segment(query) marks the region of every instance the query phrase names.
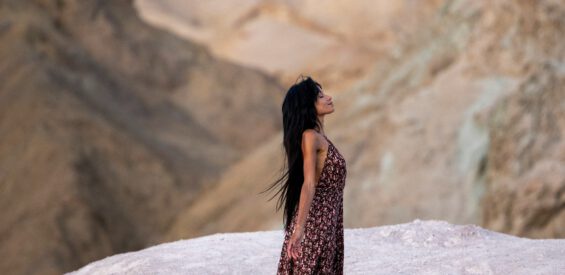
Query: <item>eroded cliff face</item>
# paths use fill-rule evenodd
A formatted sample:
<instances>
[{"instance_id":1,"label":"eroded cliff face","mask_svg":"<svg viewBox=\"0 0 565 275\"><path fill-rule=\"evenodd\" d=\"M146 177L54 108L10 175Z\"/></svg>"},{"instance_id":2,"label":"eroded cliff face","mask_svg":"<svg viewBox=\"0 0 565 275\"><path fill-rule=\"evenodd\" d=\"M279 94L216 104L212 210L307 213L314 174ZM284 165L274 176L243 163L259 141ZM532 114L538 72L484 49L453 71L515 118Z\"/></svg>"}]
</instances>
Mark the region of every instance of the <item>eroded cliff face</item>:
<instances>
[{"instance_id":1,"label":"eroded cliff face","mask_svg":"<svg viewBox=\"0 0 565 275\"><path fill-rule=\"evenodd\" d=\"M351 87L340 92L334 98L336 112L325 117L326 133L347 159L348 175L344 202L346 227L362 227L405 222L414 218L444 219L454 223L473 223L504 232L533 237L563 237L563 162L562 127L564 91L561 84L564 76L565 49L562 41L565 16L563 2L548 1L445 1L412 32L407 32L405 40L399 41L394 49L373 62L372 69ZM257 195L273 181L283 164L280 133L226 172L216 187L208 191L183 212L171 228L171 240L183 236L196 236L219 232L282 228L282 214L274 215L275 201L266 202L269 197ZM524 125L514 123L521 119ZM542 122L547 126L534 126Z\"/></svg>"},{"instance_id":2,"label":"eroded cliff face","mask_svg":"<svg viewBox=\"0 0 565 275\"><path fill-rule=\"evenodd\" d=\"M497 230L522 236L539 237L562 237L565 233L559 226L563 221L563 168L542 174L532 163L550 161L552 167L563 167L562 154L563 112L564 90L560 86L564 78L565 44L561 40L565 29L564 4L556 1L447 1L443 15L407 44L405 57L397 61L376 63L382 68L360 85L357 94L370 100L354 102L360 107L342 121L365 117L363 131L350 124L345 132L372 132L361 138L343 133L343 140L358 140L350 150L357 153L350 155L353 170L351 180L361 185L349 190L348 223L369 225L376 215L384 223L397 223L414 217L445 218L458 223L475 223ZM548 117L552 127L537 127L526 131L517 123L523 115L526 120ZM501 173L501 165L513 167L510 174ZM539 191L525 183L533 181L539 183ZM543 150L531 145L544 143ZM527 196L537 196L537 201Z\"/></svg>"},{"instance_id":3,"label":"eroded cliff face","mask_svg":"<svg viewBox=\"0 0 565 275\"><path fill-rule=\"evenodd\" d=\"M108 255L138 249L161 242L162 236L181 209L218 178L218 174L260 140L270 136L279 128L278 105L281 89L274 79L261 73L213 58L204 48L147 25L138 18L131 1L79 1L15 0L0 2L0 209L0 270L5 274L59 274Z\"/></svg>"},{"instance_id":4,"label":"eroded cliff face","mask_svg":"<svg viewBox=\"0 0 565 275\"><path fill-rule=\"evenodd\" d=\"M565 147L564 139L565 131L565 76L555 75L551 62L540 60L539 67L530 67L529 74L514 95L505 99L492 110L488 119L491 146L485 166L487 188L486 195L482 204L484 213L482 222L486 226L495 230L535 238L563 238L565 234Z\"/></svg>"},{"instance_id":5,"label":"eroded cliff face","mask_svg":"<svg viewBox=\"0 0 565 275\"><path fill-rule=\"evenodd\" d=\"M488 131L489 148L480 171L486 184L485 196L481 203L483 214L481 222L485 227L517 235L538 238L565 238L565 52L565 43L562 38L565 34L565 3L558 1L510 1L489 3L484 16L490 20L483 21L482 28L493 34L483 43L484 51L480 59L485 65L482 71L489 74L505 74L517 78L517 84L505 98L501 100L479 119Z\"/></svg>"},{"instance_id":6,"label":"eroded cliff face","mask_svg":"<svg viewBox=\"0 0 565 275\"><path fill-rule=\"evenodd\" d=\"M357 94L370 100L354 102L359 107L342 121L365 117L363 124L369 133L364 138L343 134L344 141L362 139L349 148L350 152L361 152L350 155L353 183L359 185L349 190L347 211L349 224L369 225L376 215L384 223L397 223L413 217L445 218L458 223L476 223L492 229L528 237L563 237L563 190L565 182L563 175L563 105L565 94L562 85L564 77L565 45L561 39L565 30L565 5L557 1L448 1L438 19L405 46L408 51L403 60L377 63L381 68L361 85ZM361 132L352 125L346 132Z\"/></svg>"}]
</instances>

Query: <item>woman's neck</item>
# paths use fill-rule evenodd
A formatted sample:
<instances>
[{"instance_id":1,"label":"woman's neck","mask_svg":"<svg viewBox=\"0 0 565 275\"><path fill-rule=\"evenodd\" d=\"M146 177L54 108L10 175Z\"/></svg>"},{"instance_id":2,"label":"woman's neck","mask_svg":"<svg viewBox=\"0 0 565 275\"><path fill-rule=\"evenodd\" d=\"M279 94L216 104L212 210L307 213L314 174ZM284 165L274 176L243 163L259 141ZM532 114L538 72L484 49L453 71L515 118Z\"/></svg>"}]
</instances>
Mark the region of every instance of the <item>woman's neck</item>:
<instances>
[{"instance_id":1,"label":"woman's neck","mask_svg":"<svg viewBox=\"0 0 565 275\"><path fill-rule=\"evenodd\" d=\"M323 116L318 116L319 122L320 122L319 126L319 130L318 132L324 135L325 135L324 126L324 116L322 115Z\"/></svg>"}]
</instances>

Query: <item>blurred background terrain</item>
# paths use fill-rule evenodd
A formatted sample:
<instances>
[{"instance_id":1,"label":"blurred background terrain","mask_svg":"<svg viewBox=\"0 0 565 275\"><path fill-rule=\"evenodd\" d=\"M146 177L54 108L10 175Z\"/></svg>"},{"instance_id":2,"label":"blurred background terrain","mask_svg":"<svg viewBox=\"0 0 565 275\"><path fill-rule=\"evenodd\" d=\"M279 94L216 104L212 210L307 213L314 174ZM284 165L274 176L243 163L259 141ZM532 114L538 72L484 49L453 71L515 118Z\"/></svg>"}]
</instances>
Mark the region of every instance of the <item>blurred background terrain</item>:
<instances>
[{"instance_id":1,"label":"blurred background terrain","mask_svg":"<svg viewBox=\"0 0 565 275\"><path fill-rule=\"evenodd\" d=\"M334 99L336 111L325 118L326 132L347 160L348 172L344 202L345 228L401 223L417 218L446 220L453 223L473 223L492 230L530 238L565 238L565 24L565 2L557 0L513 0L340 1L244 0L240 1L60 0L0 0L0 271L4 274L60 274L113 254L140 249L158 243L216 233L282 229L282 212L275 212L276 199L267 201L274 193L258 194L279 176L283 159L280 105L285 92L300 74L312 75Z\"/></svg>"}]
</instances>

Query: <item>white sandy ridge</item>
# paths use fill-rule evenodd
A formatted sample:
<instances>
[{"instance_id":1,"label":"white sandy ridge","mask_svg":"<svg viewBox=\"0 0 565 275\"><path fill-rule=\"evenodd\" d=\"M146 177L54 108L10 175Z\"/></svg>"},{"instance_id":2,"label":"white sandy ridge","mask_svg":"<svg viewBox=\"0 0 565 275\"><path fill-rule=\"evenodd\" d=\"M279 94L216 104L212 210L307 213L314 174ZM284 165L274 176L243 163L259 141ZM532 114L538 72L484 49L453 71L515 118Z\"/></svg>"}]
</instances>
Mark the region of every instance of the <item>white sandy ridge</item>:
<instances>
[{"instance_id":1,"label":"white sandy ridge","mask_svg":"<svg viewBox=\"0 0 565 275\"><path fill-rule=\"evenodd\" d=\"M409 223L368 228L345 229L345 274L557 274L565 275L565 239L527 239L490 231L475 225L456 225L443 221L417 219ZM282 247L283 234L281 230L271 231L216 234L197 238L161 244L138 251L119 254L93 262L70 274L275 274Z\"/></svg>"}]
</instances>

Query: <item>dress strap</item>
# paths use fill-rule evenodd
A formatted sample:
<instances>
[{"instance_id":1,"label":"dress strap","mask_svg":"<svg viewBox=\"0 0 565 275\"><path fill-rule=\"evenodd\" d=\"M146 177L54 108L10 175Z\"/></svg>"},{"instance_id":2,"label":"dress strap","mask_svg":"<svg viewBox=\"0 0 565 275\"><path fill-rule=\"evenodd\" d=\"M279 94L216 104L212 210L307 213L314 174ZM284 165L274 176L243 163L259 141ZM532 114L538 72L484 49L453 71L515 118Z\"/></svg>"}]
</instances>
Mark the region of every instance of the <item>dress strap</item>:
<instances>
[{"instance_id":1,"label":"dress strap","mask_svg":"<svg viewBox=\"0 0 565 275\"><path fill-rule=\"evenodd\" d=\"M322 134L327 141L331 144L333 145L333 144L325 134Z\"/></svg>"}]
</instances>

